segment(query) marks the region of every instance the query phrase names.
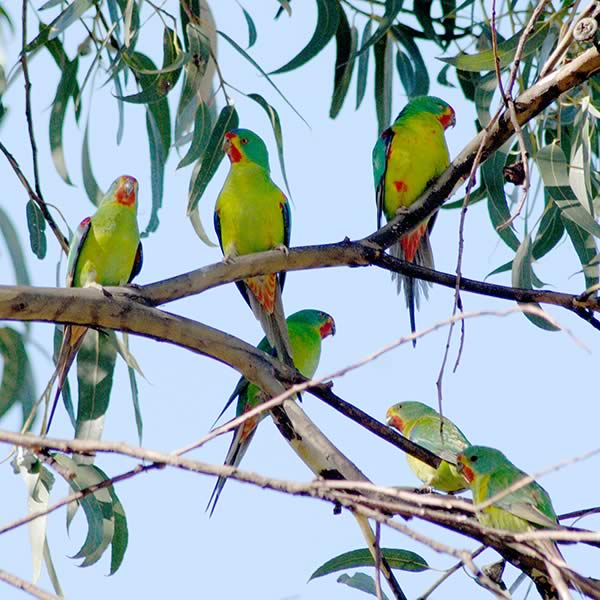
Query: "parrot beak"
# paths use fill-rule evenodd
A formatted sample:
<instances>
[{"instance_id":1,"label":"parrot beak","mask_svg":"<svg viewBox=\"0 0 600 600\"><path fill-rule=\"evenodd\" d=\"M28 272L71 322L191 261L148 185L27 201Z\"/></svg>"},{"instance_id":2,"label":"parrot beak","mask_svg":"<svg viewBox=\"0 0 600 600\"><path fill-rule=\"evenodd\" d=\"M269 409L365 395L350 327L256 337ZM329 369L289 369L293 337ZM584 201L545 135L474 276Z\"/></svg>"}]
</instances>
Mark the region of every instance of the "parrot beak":
<instances>
[{"instance_id":1,"label":"parrot beak","mask_svg":"<svg viewBox=\"0 0 600 600\"><path fill-rule=\"evenodd\" d=\"M386 414L386 424L390 427L394 428L401 432L403 432L404 427L404 423L400 417L396 413L395 415L393 411L390 407Z\"/></svg>"},{"instance_id":2,"label":"parrot beak","mask_svg":"<svg viewBox=\"0 0 600 600\"><path fill-rule=\"evenodd\" d=\"M242 155L240 151L232 141L238 136L236 134L230 131L225 134L223 143L222 147L223 151L228 157L232 163L238 162L242 159Z\"/></svg>"}]
</instances>

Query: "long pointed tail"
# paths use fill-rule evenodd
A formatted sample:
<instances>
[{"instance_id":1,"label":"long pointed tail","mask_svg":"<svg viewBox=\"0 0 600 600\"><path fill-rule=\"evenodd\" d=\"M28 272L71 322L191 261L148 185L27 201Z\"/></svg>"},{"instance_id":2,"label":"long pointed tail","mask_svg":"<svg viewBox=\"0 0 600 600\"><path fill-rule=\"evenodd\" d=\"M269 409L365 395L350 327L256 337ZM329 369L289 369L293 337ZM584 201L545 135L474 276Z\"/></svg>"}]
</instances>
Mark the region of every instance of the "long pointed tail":
<instances>
[{"instance_id":1,"label":"long pointed tail","mask_svg":"<svg viewBox=\"0 0 600 600\"><path fill-rule=\"evenodd\" d=\"M253 313L259 321L270 343L275 349L280 360L290 366L294 366L291 346L289 340L287 328L281 295L281 289L275 278L273 278L275 282L272 304L266 303L262 297L255 290L258 277L255 277L249 286L250 290L248 296Z\"/></svg>"},{"instance_id":2,"label":"long pointed tail","mask_svg":"<svg viewBox=\"0 0 600 600\"><path fill-rule=\"evenodd\" d=\"M427 223L423 223L407 234L390 248L391 255L399 259L432 269L434 268L433 256L429 236L429 229ZM421 293L427 299L431 283L397 273L392 273L392 279L397 281L397 291L399 295L403 287L406 302L409 312L410 324L412 333L416 333L416 319L415 314L420 305ZM414 347L417 340L413 340Z\"/></svg>"},{"instance_id":3,"label":"long pointed tail","mask_svg":"<svg viewBox=\"0 0 600 600\"><path fill-rule=\"evenodd\" d=\"M247 450L256 431L257 422L252 418L236 429L225 460L223 464L235 467L239 465ZM226 477L220 476L217 481L207 504L206 509L209 513L209 517L211 517L216 507L217 503L227 479Z\"/></svg>"},{"instance_id":4,"label":"long pointed tail","mask_svg":"<svg viewBox=\"0 0 600 600\"><path fill-rule=\"evenodd\" d=\"M63 337L56 364L56 368L51 380L57 379L57 388L48 420L44 433L47 434L50 428L58 402L61 393L70 368L83 341L87 328L79 326L70 326L66 325L64 329Z\"/></svg>"}]
</instances>

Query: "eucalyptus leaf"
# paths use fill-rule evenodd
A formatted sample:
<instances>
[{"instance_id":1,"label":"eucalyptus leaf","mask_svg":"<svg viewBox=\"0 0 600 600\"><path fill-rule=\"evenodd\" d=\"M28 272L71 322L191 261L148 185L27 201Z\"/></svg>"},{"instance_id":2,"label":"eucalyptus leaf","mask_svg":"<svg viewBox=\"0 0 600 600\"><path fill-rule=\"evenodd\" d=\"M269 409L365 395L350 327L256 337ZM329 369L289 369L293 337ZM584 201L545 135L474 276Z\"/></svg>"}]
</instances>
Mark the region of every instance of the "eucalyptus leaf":
<instances>
[{"instance_id":1,"label":"eucalyptus leaf","mask_svg":"<svg viewBox=\"0 0 600 600\"><path fill-rule=\"evenodd\" d=\"M342 570L360 567L374 567L375 563L371 552L367 547L343 553L329 560L322 565L311 575L310 580ZM381 548L381 556L384 558L391 568L414 572L420 572L429 569L429 565L423 557L409 550L386 548Z\"/></svg>"},{"instance_id":2,"label":"eucalyptus leaf","mask_svg":"<svg viewBox=\"0 0 600 600\"><path fill-rule=\"evenodd\" d=\"M374 46L375 64L375 99L378 127L378 131L382 132L389 126L391 119L393 55L393 47L388 36L384 36L377 41Z\"/></svg>"},{"instance_id":3,"label":"eucalyptus leaf","mask_svg":"<svg viewBox=\"0 0 600 600\"><path fill-rule=\"evenodd\" d=\"M451 58L441 58L442 61L452 65L461 70L474 72L491 71L495 69L495 59L493 50L490 48L482 51L476 54L467 54L463 53ZM513 61L520 38L522 37L523 31L519 31L513 36L507 40L500 42L497 47L500 66L503 69ZM525 42L521 59L525 58L540 48L548 32L548 22L542 22L537 25L533 33Z\"/></svg>"},{"instance_id":4,"label":"eucalyptus leaf","mask_svg":"<svg viewBox=\"0 0 600 600\"><path fill-rule=\"evenodd\" d=\"M284 156L283 137L280 119L278 114L274 107L269 104L260 94L252 93L247 96L260 105L266 113L268 117L272 127L276 143L279 162L286 189L290 198L292 197L286 170Z\"/></svg>"},{"instance_id":5,"label":"eucalyptus leaf","mask_svg":"<svg viewBox=\"0 0 600 600\"><path fill-rule=\"evenodd\" d=\"M88 330L77 356L78 402L75 436L77 439L94 440L101 439L104 423L104 419L109 403L117 354L116 345L113 339L114 332L105 333L94 330ZM92 462L92 457L84 457L84 462Z\"/></svg>"},{"instance_id":6,"label":"eucalyptus leaf","mask_svg":"<svg viewBox=\"0 0 600 600\"><path fill-rule=\"evenodd\" d=\"M75 0L70 4L69 4L55 20L51 23L48 34L48 39L52 40L64 31L84 14L93 4L93 0Z\"/></svg>"},{"instance_id":7,"label":"eucalyptus leaf","mask_svg":"<svg viewBox=\"0 0 600 600\"><path fill-rule=\"evenodd\" d=\"M56 170L67 184L72 185L67 170L64 156L63 145L63 129L68 99L73 97L77 80L78 62L78 58L76 58L65 66L57 88L55 97L51 109L49 123L49 134L51 153Z\"/></svg>"},{"instance_id":8,"label":"eucalyptus leaf","mask_svg":"<svg viewBox=\"0 0 600 600\"><path fill-rule=\"evenodd\" d=\"M508 206L504 186L504 181L502 170L506 162L507 154L501 150L497 150L481 167L481 171L483 182L487 192L488 200L488 209L491 221L498 235L511 249L516 251L520 244L518 239L511 227L502 227L511 216Z\"/></svg>"},{"instance_id":9,"label":"eucalyptus leaf","mask_svg":"<svg viewBox=\"0 0 600 600\"><path fill-rule=\"evenodd\" d=\"M367 81L369 60L369 52L362 52L358 58L357 81L357 87L356 110L360 107L365 94ZM365 45L366 41L371 37L372 22L371 19L368 19L361 37L361 47Z\"/></svg>"},{"instance_id":10,"label":"eucalyptus leaf","mask_svg":"<svg viewBox=\"0 0 600 600\"><path fill-rule=\"evenodd\" d=\"M347 95L350 84L355 62L354 54L358 43L358 30L354 27L350 27L347 17L344 11L340 11L340 17L338 27L336 33L336 55L334 77L334 86L330 108L329 115L332 119L336 118L340 111Z\"/></svg>"},{"instance_id":11,"label":"eucalyptus leaf","mask_svg":"<svg viewBox=\"0 0 600 600\"><path fill-rule=\"evenodd\" d=\"M188 216L192 213L210 181L216 172L224 156L222 149L222 145L225 133L230 130L237 128L239 124L239 120L236 109L232 106L225 106L221 111L212 132L204 153L201 159L201 166L196 175L191 183L190 188L187 212Z\"/></svg>"},{"instance_id":12,"label":"eucalyptus leaf","mask_svg":"<svg viewBox=\"0 0 600 600\"><path fill-rule=\"evenodd\" d=\"M31 285L31 281L28 270L26 261L18 234L11 219L6 211L0 206L0 233L1 233L10 256L14 271L17 285Z\"/></svg>"},{"instance_id":13,"label":"eucalyptus leaf","mask_svg":"<svg viewBox=\"0 0 600 600\"><path fill-rule=\"evenodd\" d=\"M187 166L200 158L204 153L208 144L211 131L211 123L210 114L205 104L201 101L198 105L194 122L194 129L192 141L185 156L181 159L177 166L178 169Z\"/></svg>"},{"instance_id":14,"label":"eucalyptus leaf","mask_svg":"<svg viewBox=\"0 0 600 600\"><path fill-rule=\"evenodd\" d=\"M84 137L82 147L82 172L84 188L89 199L97 207L103 197L102 191L99 187L93 173L89 149L89 121L85 128Z\"/></svg>"},{"instance_id":15,"label":"eucalyptus leaf","mask_svg":"<svg viewBox=\"0 0 600 600\"><path fill-rule=\"evenodd\" d=\"M525 235L521 243L513 260L512 269L512 283L513 287L531 289L533 276L531 246L531 239L529 235ZM540 328L549 331L559 331L557 327L539 315L525 312L524 314L527 319ZM529 306L534 306L542 311L540 303L519 303L520 305Z\"/></svg>"},{"instance_id":16,"label":"eucalyptus leaf","mask_svg":"<svg viewBox=\"0 0 600 600\"><path fill-rule=\"evenodd\" d=\"M351 576L347 574L342 574L337 580L337 582L358 590L362 591L373 596L377 596L377 591L374 579L370 576L364 573L358 572ZM389 600L386 594L382 592L382 600Z\"/></svg>"},{"instance_id":17,"label":"eucalyptus leaf","mask_svg":"<svg viewBox=\"0 0 600 600\"><path fill-rule=\"evenodd\" d=\"M338 0L316 0L317 8L317 23L313 35L305 47L291 60L281 67L270 73L272 74L278 74L290 71L303 65L322 51L336 33L340 16L341 9Z\"/></svg>"},{"instance_id":18,"label":"eucalyptus leaf","mask_svg":"<svg viewBox=\"0 0 600 600\"><path fill-rule=\"evenodd\" d=\"M370 46L374 45L384 38L388 31L392 26L403 4L403 0L385 0L385 8L383 18L381 19L377 28L370 38L367 39L361 46L357 54L363 54Z\"/></svg>"}]
</instances>

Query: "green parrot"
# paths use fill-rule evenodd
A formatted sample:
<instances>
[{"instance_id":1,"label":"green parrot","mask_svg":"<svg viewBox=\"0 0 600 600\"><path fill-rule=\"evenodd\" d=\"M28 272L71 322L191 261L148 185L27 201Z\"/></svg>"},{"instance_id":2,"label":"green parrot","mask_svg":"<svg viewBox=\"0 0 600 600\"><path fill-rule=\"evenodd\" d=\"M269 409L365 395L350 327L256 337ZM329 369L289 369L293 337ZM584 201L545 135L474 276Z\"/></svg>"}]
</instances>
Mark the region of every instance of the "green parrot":
<instances>
[{"instance_id":1,"label":"green parrot","mask_svg":"<svg viewBox=\"0 0 600 600\"><path fill-rule=\"evenodd\" d=\"M236 256L277 249L287 252L290 243L291 219L288 201L284 194L271 180L268 153L264 141L255 133L246 129L235 129L226 133L223 148L231 163L230 170L217 200L214 215L215 230L226 262L234 260ZM237 283L238 288L263 328L267 338L281 360L292 365L292 351L287 333L281 296L286 276L284 272L251 277Z\"/></svg>"},{"instance_id":2,"label":"green parrot","mask_svg":"<svg viewBox=\"0 0 600 600\"><path fill-rule=\"evenodd\" d=\"M527 532L542 528L556 529L560 528L549 494L537 482L533 481L514 491L507 494L488 507L477 513L477 517L482 525L514 532ZM469 482L475 505L480 504L516 483L527 475L508 460L502 452L493 448L481 446L468 446L458 456L458 469ZM547 540L535 541L554 557L563 560L562 556L554 543Z\"/></svg>"},{"instance_id":3,"label":"green parrot","mask_svg":"<svg viewBox=\"0 0 600 600\"><path fill-rule=\"evenodd\" d=\"M451 421L445 417L440 417L439 413L430 407L420 402L409 401L393 405L387 410L386 417L387 424L399 430L405 437L430 451L441 458L445 458L436 469L408 454L406 456L410 468L425 485L446 492L458 492L467 489L468 484L464 477L458 473L456 466L456 455L470 445L469 441L457 426ZM442 433L439 429L443 418L443 424Z\"/></svg>"},{"instance_id":4,"label":"green parrot","mask_svg":"<svg viewBox=\"0 0 600 600\"><path fill-rule=\"evenodd\" d=\"M143 256L137 221L137 203L138 181L133 177L124 175L115 180L101 201L95 214L83 220L74 234L69 247L66 283L67 287L92 287L115 286L127 284L141 271ZM87 327L66 324L56 364L56 368L49 385L58 380L57 389L45 432L49 430L59 397L71 365L83 341Z\"/></svg>"},{"instance_id":5,"label":"green parrot","mask_svg":"<svg viewBox=\"0 0 600 600\"><path fill-rule=\"evenodd\" d=\"M287 325L291 347L293 353L295 366L304 377L310 379L316 371L320 359L322 339L335 334L335 323L333 317L322 311L310 309L305 309L290 315L287 319ZM268 413L262 413L244 422L236 429L224 463L226 465L238 466L246 452L260 422ZM217 420L218 421L233 401L238 398L236 418L268 399L258 387L242 377L238 383ZM225 477L219 477L207 506L211 516L226 481ZM275 354L267 338L263 338L257 347L266 353Z\"/></svg>"},{"instance_id":6,"label":"green parrot","mask_svg":"<svg viewBox=\"0 0 600 600\"><path fill-rule=\"evenodd\" d=\"M455 110L444 101L436 97L420 96L410 101L400 113L392 126L382 132L374 147L372 156L377 210L377 227L381 227L382 213L389 222L400 212L409 208L425 190L431 181L442 173L449 164L449 155L444 136L444 131L455 124ZM434 267L433 256L429 236L435 220L434 214L398 240L390 249L392 255L405 261L430 268ZM392 278L397 280L397 288L399 294L403 283L406 301L409 311L411 331L416 332L415 307L419 307L419 291L427 298L430 283L392 272Z\"/></svg>"}]
</instances>

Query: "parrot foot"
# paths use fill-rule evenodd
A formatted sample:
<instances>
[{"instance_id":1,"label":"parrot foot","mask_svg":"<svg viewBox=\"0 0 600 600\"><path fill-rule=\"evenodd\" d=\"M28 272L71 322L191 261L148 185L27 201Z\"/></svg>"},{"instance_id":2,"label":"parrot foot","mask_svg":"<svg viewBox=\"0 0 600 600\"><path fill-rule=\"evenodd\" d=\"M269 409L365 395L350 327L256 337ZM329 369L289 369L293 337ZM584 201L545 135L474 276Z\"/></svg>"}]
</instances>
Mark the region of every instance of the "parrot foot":
<instances>
[{"instance_id":1,"label":"parrot foot","mask_svg":"<svg viewBox=\"0 0 600 600\"><path fill-rule=\"evenodd\" d=\"M89 288L93 288L98 290L107 298L113 298L113 296L105 287L98 283L94 281L92 281L87 283L84 287Z\"/></svg>"},{"instance_id":2,"label":"parrot foot","mask_svg":"<svg viewBox=\"0 0 600 600\"><path fill-rule=\"evenodd\" d=\"M416 494L433 494L434 492L434 488L430 486L426 485L419 487L414 490Z\"/></svg>"},{"instance_id":3,"label":"parrot foot","mask_svg":"<svg viewBox=\"0 0 600 600\"><path fill-rule=\"evenodd\" d=\"M230 254L226 254L223 258L223 262L226 264L232 264L234 263L236 258L234 255Z\"/></svg>"},{"instance_id":4,"label":"parrot foot","mask_svg":"<svg viewBox=\"0 0 600 600\"><path fill-rule=\"evenodd\" d=\"M395 215L405 215L409 213L410 211L410 207L404 206L400 206L396 211Z\"/></svg>"},{"instance_id":5,"label":"parrot foot","mask_svg":"<svg viewBox=\"0 0 600 600\"><path fill-rule=\"evenodd\" d=\"M279 251L283 253L287 256L289 255L289 248L283 244L281 244L272 249Z\"/></svg>"}]
</instances>

